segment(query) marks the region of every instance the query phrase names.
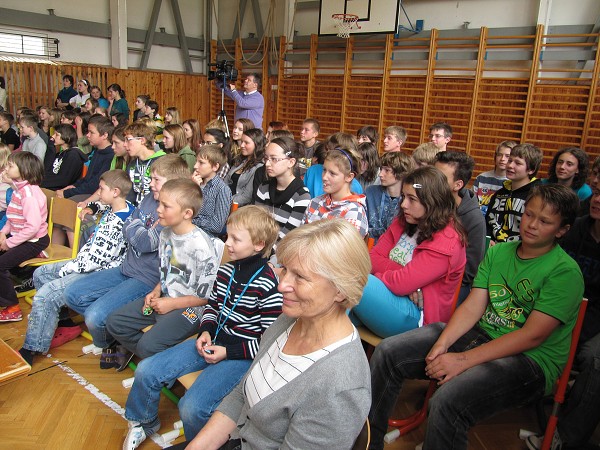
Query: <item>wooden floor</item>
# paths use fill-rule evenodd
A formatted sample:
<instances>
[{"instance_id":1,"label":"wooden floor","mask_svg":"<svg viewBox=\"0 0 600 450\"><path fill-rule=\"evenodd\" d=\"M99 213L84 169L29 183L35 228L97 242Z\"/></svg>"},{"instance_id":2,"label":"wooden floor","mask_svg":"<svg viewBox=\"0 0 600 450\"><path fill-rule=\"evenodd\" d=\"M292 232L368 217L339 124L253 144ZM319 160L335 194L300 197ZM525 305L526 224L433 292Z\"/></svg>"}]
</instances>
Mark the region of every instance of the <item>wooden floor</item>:
<instances>
[{"instance_id":1,"label":"wooden floor","mask_svg":"<svg viewBox=\"0 0 600 450\"><path fill-rule=\"evenodd\" d=\"M121 380L133 376L129 369L117 374L114 369L99 370L99 357L91 354L84 355L81 348L90 342L80 337L58 349L53 349L47 357L37 357L29 376L0 387L0 449L20 450L41 449L73 450L78 449L120 449L127 429L127 423L122 415L129 391L121 386ZM519 428L535 429L533 411L528 408L509 412L479 425L471 431L469 450L522 450L527 447L517 436ZM414 409L427 386L421 382L408 383L404 392L397 405L398 415L404 416ZM14 349L20 348L24 338L26 327L26 319L21 322L0 324L0 337ZM163 396L160 406L161 434L172 430L174 421L179 420L176 406ZM387 446L388 450L411 450L423 440L424 425L408 435ZM141 445L139 449L153 449L161 447L149 439ZM21 304L26 317L30 309L29 305Z\"/></svg>"}]
</instances>

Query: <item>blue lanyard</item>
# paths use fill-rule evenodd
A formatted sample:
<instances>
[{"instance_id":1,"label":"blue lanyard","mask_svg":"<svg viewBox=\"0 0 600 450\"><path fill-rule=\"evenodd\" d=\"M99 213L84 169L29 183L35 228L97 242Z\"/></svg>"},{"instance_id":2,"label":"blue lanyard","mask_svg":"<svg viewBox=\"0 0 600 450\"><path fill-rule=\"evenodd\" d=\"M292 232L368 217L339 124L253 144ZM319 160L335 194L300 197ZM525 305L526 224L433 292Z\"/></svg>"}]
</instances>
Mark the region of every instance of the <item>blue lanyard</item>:
<instances>
[{"instance_id":1,"label":"blue lanyard","mask_svg":"<svg viewBox=\"0 0 600 450\"><path fill-rule=\"evenodd\" d=\"M258 275L262 271L265 266L261 266L252 276L249 280L244 288L231 308L229 312L223 321L220 320L223 314L223 310L229 297L231 285L235 274L235 266L234 268L229 281L226 293L224 299L222 308L217 319L217 329L214 336L213 341L213 345L216 340L219 333L229 318L231 314L243 296L250 285Z\"/></svg>"}]
</instances>

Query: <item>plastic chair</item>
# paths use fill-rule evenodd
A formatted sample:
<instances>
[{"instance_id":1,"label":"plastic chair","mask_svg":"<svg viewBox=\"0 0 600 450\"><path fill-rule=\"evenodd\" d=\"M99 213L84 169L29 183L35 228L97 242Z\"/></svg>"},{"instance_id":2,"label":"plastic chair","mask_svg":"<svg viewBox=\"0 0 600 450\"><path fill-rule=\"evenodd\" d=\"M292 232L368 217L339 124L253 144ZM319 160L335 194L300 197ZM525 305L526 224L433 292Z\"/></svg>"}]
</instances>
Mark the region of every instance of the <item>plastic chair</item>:
<instances>
[{"instance_id":1,"label":"plastic chair","mask_svg":"<svg viewBox=\"0 0 600 450\"><path fill-rule=\"evenodd\" d=\"M558 381L554 397L554 402L551 413L546 426L543 441L542 450L550 450L553 438L558 422L558 414L561 406L565 400L565 393L568 386L570 374L575 356L588 302L588 298L583 298L579 308L577 320L573 329L568 359Z\"/></svg>"},{"instance_id":2,"label":"plastic chair","mask_svg":"<svg viewBox=\"0 0 600 450\"><path fill-rule=\"evenodd\" d=\"M75 202L67 199L56 197L52 197L49 215L48 234L51 241L53 230L55 225L61 225L74 230L74 242L71 248L66 246L50 243L46 250L47 258L34 258L27 260L20 264L20 267L31 266L35 267L56 262L65 261L73 259L77 256L79 245L80 226L81 222L79 216L80 210Z\"/></svg>"}]
</instances>

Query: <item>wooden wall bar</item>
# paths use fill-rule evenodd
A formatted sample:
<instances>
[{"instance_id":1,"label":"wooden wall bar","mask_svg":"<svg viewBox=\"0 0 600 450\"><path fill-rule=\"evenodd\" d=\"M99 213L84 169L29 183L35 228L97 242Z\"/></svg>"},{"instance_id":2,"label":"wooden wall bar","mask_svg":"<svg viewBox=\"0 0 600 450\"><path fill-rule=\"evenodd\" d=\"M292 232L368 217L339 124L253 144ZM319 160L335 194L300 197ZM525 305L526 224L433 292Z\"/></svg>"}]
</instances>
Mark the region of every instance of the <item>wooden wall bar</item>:
<instances>
[{"instance_id":1,"label":"wooden wall bar","mask_svg":"<svg viewBox=\"0 0 600 450\"><path fill-rule=\"evenodd\" d=\"M0 75L6 77L9 102L9 108L13 115L17 107L24 106L35 107L39 105L53 106L57 93L62 87L62 76L69 73L76 79L85 78L93 85L99 85L105 94L109 84L118 83L125 92L131 111L135 110L135 99L137 95L147 94L161 106L160 114L163 115L166 108L173 106L178 108L183 119L196 118L203 124L207 122L209 116L208 103L209 87L205 76L133 70L122 70L98 66L90 66L43 62L20 62L8 60L0 60Z\"/></svg>"},{"instance_id":2,"label":"wooden wall bar","mask_svg":"<svg viewBox=\"0 0 600 450\"><path fill-rule=\"evenodd\" d=\"M288 123L292 131L297 132L304 117L312 116L320 120L324 136L341 129L354 134L361 125L375 125L381 131L390 125L401 124L409 131L406 148L410 150L427 139L429 125L438 121L447 121L455 128L451 148L465 150L477 160L476 173L493 167L493 152L498 143L507 139L534 143L544 150L545 158L540 175L545 176L548 163L556 150L565 146L581 146L593 159L600 155L600 111L598 34L576 35L547 35L541 25L531 35L505 36L491 33L483 27L477 36L453 37L433 29L430 36L396 39L390 35L379 40L352 35L347 41L312 36L309 45L304 41L292 44L281 41L276 118ZM381 53L381 59L365 57L369 53Z\"/></svg>"}]
</instances>

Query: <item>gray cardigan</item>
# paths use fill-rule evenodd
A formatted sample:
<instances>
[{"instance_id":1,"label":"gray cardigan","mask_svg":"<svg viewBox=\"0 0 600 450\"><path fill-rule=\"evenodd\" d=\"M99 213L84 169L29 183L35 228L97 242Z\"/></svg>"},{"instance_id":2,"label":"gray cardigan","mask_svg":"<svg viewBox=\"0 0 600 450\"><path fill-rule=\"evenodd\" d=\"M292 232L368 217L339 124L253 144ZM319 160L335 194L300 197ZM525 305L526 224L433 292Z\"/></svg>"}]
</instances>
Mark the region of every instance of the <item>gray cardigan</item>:
<instances>
[{"instance_id":1,"label":"gray cardigan","mask_svg":"<svg viewBox=\"0 0 600 450\"><path fill-rule=\"evenodd\" d=\"M232 192L233 196L233 202L237 203L240 207L251 203L253 196L253 181L256 170L264 164L262 163L257 164L248 170L240 174L236 188L236 192ZM242 167L243 163L232 168L231 168L224 181L230 186L231 186L232 175Z\"/></svg>"},{"instance_id":2,"label":"gray cardigan","mask_svg":"<svg viewBox=\"0 0 600 450\"><path fill-rule=\"evenodd\" d=\"M319 360L303 373L249 409L244 392L245 377L239 384L221 403L217 409L237 423L243 450L298 449L307 450L338 449L351 449L366 420L371 405L371 388L369 366L359 338L336 349L327 356ZM258 353L248 374L272 344L295 320L282 314L264 333Z\"/></svg>"}]
</instances>

